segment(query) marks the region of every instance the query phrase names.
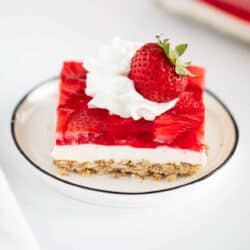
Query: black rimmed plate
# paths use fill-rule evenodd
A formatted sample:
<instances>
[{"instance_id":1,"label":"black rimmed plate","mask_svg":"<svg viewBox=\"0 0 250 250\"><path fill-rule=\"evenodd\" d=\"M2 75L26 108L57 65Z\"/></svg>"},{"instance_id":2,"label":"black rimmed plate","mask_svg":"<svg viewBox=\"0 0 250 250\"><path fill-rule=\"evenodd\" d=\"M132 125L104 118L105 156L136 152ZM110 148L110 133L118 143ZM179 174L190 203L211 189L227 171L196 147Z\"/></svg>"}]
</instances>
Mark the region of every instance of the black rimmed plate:
<instances>
[{"instance_id":1,"label":"black rimmed plate","mask_svg":"<svg viewBox=\"0 0 250 250\"><path fill-rule=\"evenodd\" d=\"M207 90L204 97L206 106L206 140L209 146L208 158L206 167L202 169L195 176L178 179L176 182L159 181L155 181L149 178L144 180L137 178L124 177L117 179L108 176L102 176L94 175L85 177L75 174L71 174L68 176L61 176L58 172L57 168L53 165L50 154L53 148L56 118L56 108L58 97L58 79L55 77L43 82L32 89L23 97L17 105L13 113L11 124L11 128L13 139L18 150L34 168L39 176L62 192L74 198L93 203L117 206L143 206L147 204L155 204L158 202L163 202L167 199L166 195L169 191L192 184L204 179L209 176L224 165L230 158L233 154L236 148L238 140L238 129L235 120L226 106L211 92Z\"/></svg>"}]
</instances>

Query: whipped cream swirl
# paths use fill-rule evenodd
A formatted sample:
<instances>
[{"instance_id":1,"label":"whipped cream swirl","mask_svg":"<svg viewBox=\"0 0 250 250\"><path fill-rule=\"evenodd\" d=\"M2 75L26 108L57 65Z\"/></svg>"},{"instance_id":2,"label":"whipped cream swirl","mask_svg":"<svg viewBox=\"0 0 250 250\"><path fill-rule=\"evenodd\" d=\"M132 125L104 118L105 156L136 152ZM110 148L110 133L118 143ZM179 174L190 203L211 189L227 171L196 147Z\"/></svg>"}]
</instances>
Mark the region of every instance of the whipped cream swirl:
<instances>
[{"instance_id":1,"label":"whipped cream swirl","mask_svg":"<svg viewBox=\"0 0 250 250\"><path fill-rule=\"evenodd\" d=\"M86 94L92 98L88 104L89 108L102 108L108 110L110 114L115 114L125 118L132 118L136 120L143 118L147 120L154 120L159 115L174 107L177 101L177 98L169 102L159 103L151 101L145 98L135 90L133 81L127 77L130 70L130 62L136 51L141 47L141 43L136 43L115 38L110 45L106 45L100 48L98 57L94 58L88 58L85 62L85 66L88 71L86 85Z\"/></svg>"}]
</instances>

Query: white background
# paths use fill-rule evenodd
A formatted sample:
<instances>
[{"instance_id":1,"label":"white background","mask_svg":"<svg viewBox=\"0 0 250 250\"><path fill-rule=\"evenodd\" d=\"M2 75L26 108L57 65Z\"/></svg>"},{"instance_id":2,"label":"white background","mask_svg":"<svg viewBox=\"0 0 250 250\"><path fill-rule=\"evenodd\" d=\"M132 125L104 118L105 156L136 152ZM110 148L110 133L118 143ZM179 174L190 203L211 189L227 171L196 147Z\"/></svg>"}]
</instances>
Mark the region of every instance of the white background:
<instances>
[{"instance_id":1,"label":"white background","mask_svg":"<svg viewBox=\"0 0 250 250\"><path fill-rule=\"evenodd\" d=\"M209 30L197 24L166 13L150 1L86 0L77 1L49 0L34 1L24 0L20 1L0 0L0 142L0 160L13 190L41 248L47 250L110 249L179 249L205 250L210 249L245 250L250 249L250 169L249 163L250 93L250 46ZM11 112L18 99L32 86L42 80L58 73L64 59L82 59L87 55L95 53L101 43L108 41L117 35L125 39L143 41L151 41L156 34L162 33L176 42L188 42L190 46L187 58L191 58L193 62L203 65L208 69L207 87L215 92L228 105L235 116L240 128L240 142L237 152L227 166L212 177L190 189L174 191L176 195L166 207L135 209L109 208L85 204L63 196L46 185L32 172L32 168L19 154L11 141L9 125Z\"/></svg>"}]
</instances>

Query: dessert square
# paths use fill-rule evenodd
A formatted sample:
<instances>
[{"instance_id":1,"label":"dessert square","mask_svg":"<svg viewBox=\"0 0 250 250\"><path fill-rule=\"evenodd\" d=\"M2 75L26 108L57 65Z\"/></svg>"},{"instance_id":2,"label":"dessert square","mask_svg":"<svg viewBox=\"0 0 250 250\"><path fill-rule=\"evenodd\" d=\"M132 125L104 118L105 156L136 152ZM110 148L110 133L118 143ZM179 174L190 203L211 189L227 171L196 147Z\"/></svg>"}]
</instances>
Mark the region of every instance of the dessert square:
<instances>
[{"instance_id":1,"label":"dessert square","mask_svg":"<svg viewBox=\"0 0 250 250\"><path fill-rule=\"evenodd\" d=\"M110 84L116 76L112 78L106 77L107 73L102 73L98 83L102 91L93 91L95 82L98 77L89 71L90 65L87 70L83 62L64 62L60 77L59 101L57 111L56 143L52 153L55 165L60 168L63 172L67 171L79 173L83 175L96 174L112 174L116 176L129 175L136 175L142 177L152 176L156 179L165 178L171 182L179 176L190 176L195 174L200 168L205 166L206 157L204 137L205 111L203 99L205 71L202 67L194 66L186 66L190 75L185 75L185 87L175 98L173 90L167 97L161 94L166 90L157 91L149 89L147 98L139 99L136 112L132 109L131 114L127 115L127 110L123 106L134 107L136 97L127 94L133 90L122 92L123 85L117 87L120 80L116 82L116 95L121 99L117 100L112 97ZM151 99L158 98L169 98L169 95L173 99L163 103ZM138 92L145 89L144 82L138 82ZM128 79L133 74L137 76L138 71L129 70ZM131 56L129 64L135 63L135 51L133 59ZM122 110L125 112L117 114L116 110ZM166 111L161 111L163 104ZM146 109L150 105L150 112ZM136 83L136 76L133 81Z\"/></svg>"}]
</instances>

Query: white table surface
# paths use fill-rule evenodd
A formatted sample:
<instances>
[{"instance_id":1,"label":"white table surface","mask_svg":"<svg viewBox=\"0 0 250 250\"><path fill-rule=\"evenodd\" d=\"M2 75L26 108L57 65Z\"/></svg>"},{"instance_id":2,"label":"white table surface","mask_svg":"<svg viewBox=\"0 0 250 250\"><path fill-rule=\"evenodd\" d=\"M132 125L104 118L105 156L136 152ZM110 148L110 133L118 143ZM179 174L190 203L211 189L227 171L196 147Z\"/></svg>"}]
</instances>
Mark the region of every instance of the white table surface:
<instances>
[{"instance_id":1,"label":"white table surface","mask_svg":"<svg viewBox=\"0 0 250 250\"><path fill-rule=\"evenodd\" d=\"M210 249L245 250L250 249L250 181L249 148L250 108L250 47L207 29L195 23L167 14L149 1L87 0L23 1L1 0L0 5L0 122L0 160L13 190L41 248L46 250L111 249L178 249L206 250ZM176 191L166 207L138 209L131 209L100 207L79 202L63 196L49 187L32 172L32 168L16 150L11 140L9 124L11 111L19 98L32 86L42 80L58 73L64 59L81 59L86 55L94 54L99 44L109 40L117 35L125 39L144 41L153 39L154 35L162 33L176 42L187 41L190 45L188 57L194 62L206 66L208 73L207 86L223 99L235 116L240 128L240 142L237 152L227 166L207 180L190 188Z\"/></svg>"}]
</instances>

